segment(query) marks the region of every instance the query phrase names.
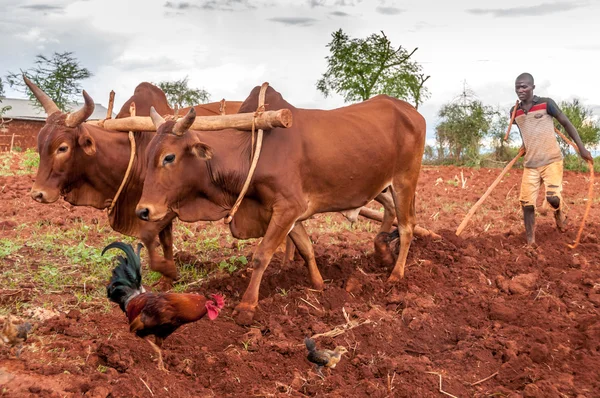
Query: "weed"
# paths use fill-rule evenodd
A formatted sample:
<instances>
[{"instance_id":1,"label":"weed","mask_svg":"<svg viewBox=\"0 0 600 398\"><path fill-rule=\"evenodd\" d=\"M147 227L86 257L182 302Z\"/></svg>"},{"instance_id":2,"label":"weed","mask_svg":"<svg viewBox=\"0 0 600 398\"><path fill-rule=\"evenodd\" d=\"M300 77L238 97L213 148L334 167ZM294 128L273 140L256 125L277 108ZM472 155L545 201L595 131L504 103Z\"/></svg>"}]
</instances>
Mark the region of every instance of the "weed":
<instances>
[{"instance_id":1,"label":"weed","mask_svg":"<svg viewBox=\"0 0 600 398\"><path fill-rule=\"evenodd\" d=\"M456 206L456 203L444 203L442 206L442 210L446 213L452 213Z\"/></svg>"},{"instance_id":2,"label":"weed","mask_svg":"<svg viewBox=\"0 0 600 398\"><path fill-rule=\"evenodd\" d=\"M8 239L0 239L0 258L4 258L18 251L22 246L19 244Z\"/></svg>"},{"instance_id":3,"label":"weed","mask_svg":"<svg viewBox=\"0 0 600 398\"><path fill-rule=\"evenodd\" d=\"M247 341L242 342L242 344L244 348L245 351L248 351L249 349L250 343L251 345L251 340L247 340Z\"/></svg>"},{"instance_id":4,"label":"weed","mask_svg":"<svg viewBox=\"0 0 600 398\"><path fill-rule=\"evenodd\" d=\"M108 369L108 367L103 365L99 364L97 368L97 371L101 373L106 373Z\"/></svg>"},{"instance_id":5,"label":"weed","mask_svg":"<svg viewBox=\"0 0 600 398\"><path fill-rule=\"evenodd\" d=\"M39 166L39 161L40 159L37 152L33 148L28 148L21 157L20 168L20 174L30 174L34 173Z\"/></svg>"},{"instance_id":6,"label":"weed","mask_svg":"<svg viewBox=\"0 0 600 398\"><path fill-rule=\"evenodd\" d=\"M245 256L234 256L236 255L232 256L227 260L222 260L219 264L219 269L224 270L230 273L231 273L235 272L238 268L238 264L245 265L249 262Z\"/></svg>"}]
</instances>

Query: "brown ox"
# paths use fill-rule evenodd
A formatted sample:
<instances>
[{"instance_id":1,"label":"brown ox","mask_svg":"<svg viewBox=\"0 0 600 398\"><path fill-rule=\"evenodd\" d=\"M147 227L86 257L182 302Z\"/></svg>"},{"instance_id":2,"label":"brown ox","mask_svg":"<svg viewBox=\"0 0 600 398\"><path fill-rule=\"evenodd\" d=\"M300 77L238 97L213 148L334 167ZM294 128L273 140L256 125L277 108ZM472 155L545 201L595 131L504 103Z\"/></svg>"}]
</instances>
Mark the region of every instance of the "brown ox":
<instances>
[{"instance_id":1,"label":"brown ox","mask_svg":"<svg viewBox=\"0 0 600 398\"><path fill-rule=\"evenodd\" d=\"M117 115L117 119L131 116L130 111L130 107L131 103L135 103L136 111L136 116L149 116L152 105L160 115L174 115L174 110L169 105L165 94L159 87L147 82L142 82L135 88L133 96L126 101ZM214 103L202 104L194 106L197 116L208 116L221 115L221 102L212 102ZM232 114L237 113L242 103L239 101L225 101L225 114ZM190 108L181 108L177 114L183 115L187 113Z\"/></svg>"},{"instance_id":2,"label":"brown ox","mask_svg":"<svg viewBox=\"0 0 600 398\"><path fill-rule=\"evenodd\" d=\"M316 264L311 243L301 222L316 213L342 211L361 207L377 196L384 188L391 186L401 237L401 248L389 281L397 281L402 278L415 224L415 194L425 142L425 119L409 104L382 94L364 102L329 111L298 109L286 102L279 93L268 87L265 102L271 111L288 107L293 113L293 127L286 129L275 129L266 132L259 161L249 189L230 226L233 236L240 239L264 237L253 255L253 271L250 283L235 311L238 323L247 324L252 320L257 303L261 278L276 249L289 234L307 264L312 285L317 289L323 289L323 281ZM191 112L177 122L164 120L155 113L151 115L159 131L148 148L148 167L142 195L136 211L140 218L155 221L161 220L173 210L182 221L214 221L225 217L235 201L248 173L252 139L249 133L231 129L214 132L187 131L195 115ZM259 87L256 87L240 108L240 112L251 112L257 109Z\"/></svg>"},{"instance_id":3,"label":"brown ox","mask_svg":"<svg viewBox=\"0 0 600 398\"><path fill-rule=\"evenodd\" d=\"M84 90L85 107L70 115L61 113L52 100L29 80L25 79L29 87L43 105L48 117L45 125L38 134L38 150L40 157L40 165L31 193L32 198L41 203L53 203L62 195L67 202L77 206L90 206L100 209L106 209L110 205L125 175L130 155L131 149L127 134L104 129L83 123L93 111L94 103ZM154 132L135 132L135 137L137 154L129 177L109 218L109 223L114 230L123 234L140 238L149 251L150 269L162 273L164 286L168 287L177 276L177 270L173 260L172 237L172 224L175 214L170 214L158 223L145 222L135 216L135 207L141 195L146 165L145 161L147 145L155 134ZM172 113L166 101L166 97L159 88L148 83L142 83L136 89L134 96L128 101L136 100L138 115L148 115L152 104ZM157 234L161 243L164 258L160 256L155 247ZM145 102L142 93L148 93L156 102ZM234 105L227 112L237 111Z\"/></svg>"}]
</instances>

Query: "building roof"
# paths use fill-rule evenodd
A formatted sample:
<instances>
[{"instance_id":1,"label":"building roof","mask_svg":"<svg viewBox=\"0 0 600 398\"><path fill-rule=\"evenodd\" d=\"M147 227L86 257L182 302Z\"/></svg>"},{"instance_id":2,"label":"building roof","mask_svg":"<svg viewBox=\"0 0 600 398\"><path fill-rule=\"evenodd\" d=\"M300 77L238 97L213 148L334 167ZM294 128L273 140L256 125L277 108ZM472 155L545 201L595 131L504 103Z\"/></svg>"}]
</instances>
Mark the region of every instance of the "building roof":
<instances>
[{"instance_id":1,"label":"building roof","mask_svg":"<svg viewBox=\"0 0 600 398\"><path fill-rule=\"evenodd\" d=\"M47 118L43 108L37 108L34 103L27 99L7 98L2 98L2 102L0 103L0 107L10 106L13 107L4 114L4 119L13 119L26 120L43 121ZM87 120L98 120L106 118L107 112L107 108L97 102L93 113ZM84 104L74 103L68 106L69 110L78 109ZM117 115L113 112L113 118Z\"/></svg>"}]
</instances>

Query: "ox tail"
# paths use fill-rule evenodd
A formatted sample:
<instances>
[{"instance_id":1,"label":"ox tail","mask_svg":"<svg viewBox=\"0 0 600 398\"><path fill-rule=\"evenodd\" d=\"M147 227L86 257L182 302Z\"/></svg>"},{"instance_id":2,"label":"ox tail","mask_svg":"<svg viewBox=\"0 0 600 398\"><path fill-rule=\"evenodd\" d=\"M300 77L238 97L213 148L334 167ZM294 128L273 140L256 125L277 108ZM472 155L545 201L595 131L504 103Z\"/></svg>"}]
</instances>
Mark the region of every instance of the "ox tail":
<instances>
[{"instance_id":1,"label":"ox tail","mask_svg":"<svg viewBox=\"0 0 600 398\"><path fill-rule=\"evenodd\" d=\"M118 304L125 313L127 304L131 298L145 292L142 286L141 263L139 254L143 244L138 244L137 253L133 250L132 245L121 242L114 242L103 248L102 255L108 250L114 248L122 250L125 253L125 257L121 256L117 256L117 266L113 269L111 278L107 287L107 297L112 301Z\"/></svg>"}]
</instances>

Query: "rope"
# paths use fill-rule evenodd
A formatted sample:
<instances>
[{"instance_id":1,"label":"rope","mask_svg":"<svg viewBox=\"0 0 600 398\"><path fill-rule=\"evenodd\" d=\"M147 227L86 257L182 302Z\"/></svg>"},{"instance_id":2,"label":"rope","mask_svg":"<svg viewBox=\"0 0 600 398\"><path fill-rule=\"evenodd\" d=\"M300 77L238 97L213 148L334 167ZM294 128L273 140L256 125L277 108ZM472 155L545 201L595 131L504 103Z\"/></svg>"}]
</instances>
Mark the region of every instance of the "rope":
<instances>
[{"instance_id":1,"label":"rope","mask_svg":"<svg viewBox=\"0 0 600 398\"><path fill-rule=\"evenodd\" d=\"M229 213L224 220L225 224L230 224L240 205L249 187L250 183L255 171L260 154L263 138L263 130L258 128L258 133L256 141L256 147L253 152L251 150L251 164L248 175L241 191L237 199ZM262 84L259 94L258 101L258 106L253 118L252 125L252 149L254 146L254 141L255 121L260 113L264 112L265 107L264 105L266 90L268 86L267 82Z\"/></svg>"},{"instance_id":2,"label":"rope","mask_svg":"<svg viewBox=\"0 0 600 398\"><path fill-rule=\"evenodd\" d=\"M111 214L130 174L136 153L136 145L134 135L130 130L128 135L131 147L130 158L129 163L127 168L123 179L120 186L117 191L108 209L108 215L112 215Z\"/></svg>"},{"instance_id":3,"label":"rope","mask_svg":"<svg viewBox=\"0 0 600 398\"><path fill-rule=\"evenodd\" d=\"M589 160L587 161L590 172L590 179L588 191L588 201L586 205L586 209L583 217L575 240L573 244L568 244L568 248L574 249L578 246L586 221L590 211L593 199L594 172L594 166L592 161ZM580 154L579 148L558 129L555 126L555 132L564 139L567 143L573 147L578 154Z\"/></svg>"}]
</instances>

